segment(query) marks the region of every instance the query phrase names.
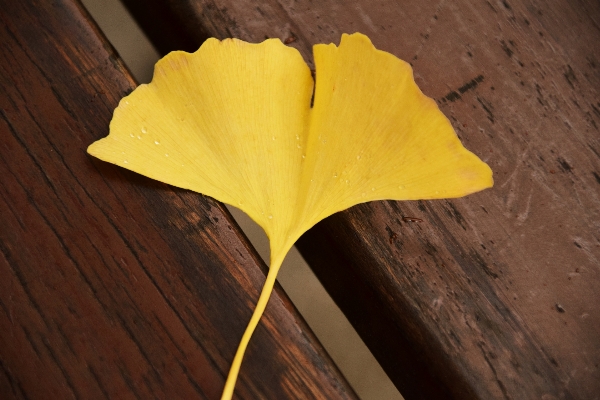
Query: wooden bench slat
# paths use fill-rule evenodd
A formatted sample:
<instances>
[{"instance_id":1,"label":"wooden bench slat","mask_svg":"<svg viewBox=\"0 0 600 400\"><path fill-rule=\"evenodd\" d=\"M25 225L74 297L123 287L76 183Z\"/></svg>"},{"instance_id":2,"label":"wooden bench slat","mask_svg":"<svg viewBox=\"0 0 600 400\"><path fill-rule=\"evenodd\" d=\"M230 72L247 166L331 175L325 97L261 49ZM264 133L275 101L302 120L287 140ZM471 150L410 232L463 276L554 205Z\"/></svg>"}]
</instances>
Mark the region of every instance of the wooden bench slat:
<instances>
[{"instance_id":1,"label":"wooden bench slat","mask_svg":"<svg viewBox=\"0 0 600 400\"><path fill-rule=\"evenodd\" d=\"M310 61L312 43L339 42L340 33L360 31L369 35L377 47L391 52L413 64L417 81L425 93L436 99L467 147L487 161L495 172L495 188L460 200L397 203L390 202L361 205L321 222L297 243L303 255L406 398L427 397L430 387L457 398L593 398L600 393L600 275L598 271L600 256L600 132L600 34L595 17L600 15L600 5L593 1L539 3L534 1L452 2L337 1L251 2L233 0L176 2L124 0L134 14L139 5L168 4L189 38L199 45L206 36L233 37L258 42L269 36L287 40ZM152 37L152 29L170 29L157 21L139 20ZM404 221L403 216L421 217L423 223Z\"/></svg>"},{"instance_id":2,"label":"wooden bench slat","mask_svg":"<svg viewBox=\"0 0 600 400\"><path fill-rule=\"evenodd\" d=\"M219 398L226 375L265 278L266 268L223 206L200 195L167 186L89 157L85 151L89 144L108 133L108 124L119 99L137 86L115 53L77 1L2 1L0 16L0 269L0 398L161 398ZM250 344L235 393L240 398L353 398L357 397L279 286Z\"/></svg>"}]
</instances>

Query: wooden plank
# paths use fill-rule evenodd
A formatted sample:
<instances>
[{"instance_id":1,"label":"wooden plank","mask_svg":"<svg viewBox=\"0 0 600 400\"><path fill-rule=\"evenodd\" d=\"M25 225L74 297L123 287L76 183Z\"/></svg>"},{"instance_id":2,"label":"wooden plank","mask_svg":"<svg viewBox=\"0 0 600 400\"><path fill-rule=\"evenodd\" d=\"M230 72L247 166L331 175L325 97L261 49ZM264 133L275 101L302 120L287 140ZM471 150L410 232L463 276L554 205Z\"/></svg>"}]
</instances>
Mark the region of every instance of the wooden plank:
<instances>
[{"instance_id":1,"label":"wooden plank","mask_svg":"<svg viewBox=\"0 0 600 400\"><path fill-rule=\"evenodd\" d=\"M495 170L495 188L460 200L368 203L338 214L317 225L298 242L303 255L362 336L406 398L429 397L424 390L434 386L454 398L597 398L600 394L600 156L600 3L588 0L543 2L535 1L408 1L401 4L391 1L265 2L199 0L182 2L171 8L190 37L199 44L207 34L220 38L234 36L251 42L274 36L291 43L310 61L312 43L339 41L340 33L359 31L369 35L376 46L413 63L416 80L426 94L436 99L467 147L482 157ZM419 217L423 222L411 222L401 217ZM135 11L136 0L124 0Z\"/></svg>"},{"instance_id":2,"label":"wooden plank","mask_svg":"<svg viewBox=\"0 0 600 400\"><path fill-rule=\"evenodd\" d=\"M184 190L177 190L89 157L84 150L91 142L107 134L109 121L118 100L136 86L117 56L77 1L66 0L50 2L24 2L2 1L0 7L0 191L0 398L85 398L219 398L234 353L249 318L265 278L266 269L226 210L213 200ZM281 289L277 289L249 347L237 387L237 398L357 398Z\"/></svg>"}]
</instances>

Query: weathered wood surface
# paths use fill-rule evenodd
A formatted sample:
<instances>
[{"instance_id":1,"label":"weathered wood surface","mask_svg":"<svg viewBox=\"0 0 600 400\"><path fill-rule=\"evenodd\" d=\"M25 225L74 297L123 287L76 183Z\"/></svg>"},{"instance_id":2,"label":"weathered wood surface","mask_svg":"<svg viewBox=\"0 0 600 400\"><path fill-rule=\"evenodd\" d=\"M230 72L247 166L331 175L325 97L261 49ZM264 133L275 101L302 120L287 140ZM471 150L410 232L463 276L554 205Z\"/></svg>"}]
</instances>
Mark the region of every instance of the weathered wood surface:
<instances>
[{"instance_id":1,"label":"weathered wood surface","mask_svg":"<svg viewBox=\"0 0 600 400\"><path fill-rule=\"evenodd\" d=\"M339 42L341 33L359 31L369 35L376 46L412 63L418 83L426 94L436 99L467 147L487 161L495 172L495 188L457 201L383 202L358 206L338 214L317 225L300 240L298 248L407 398L429 397L432 386L455 398L600 399L600 123L600 3L593 0L540 2L535 0L450 1L274 1L204 0L176 2L152 1L168 8L186 37L199 45L206 36L234 37L257 42L267 37L278 37L294 46L310 61L312 43ZM170 29L159 21L139 20L147 30ZM135 14L142 1L124 0ZM403 216L419 217L423 222L404 221Z\"/></svg>"},{"instance_id":2,"label":"weathered wood surface","mask_svg":"<svg viewBox=\"0 0 600 400\"><path fill-rule=\"evenodd\" d=\"M0 1L0 399L137 398L215 399L220 396L226 373L264 281L266 269L224 208L218 203L193 193L174 189L90 157L84 152L90 143L107 134L109 120L119 99L135 87L135 83L78 2L66 1ZM281 289L277 289L250 344L237 387L236 398L355 398L354 394Z\"/></svg>"}]
</instances>

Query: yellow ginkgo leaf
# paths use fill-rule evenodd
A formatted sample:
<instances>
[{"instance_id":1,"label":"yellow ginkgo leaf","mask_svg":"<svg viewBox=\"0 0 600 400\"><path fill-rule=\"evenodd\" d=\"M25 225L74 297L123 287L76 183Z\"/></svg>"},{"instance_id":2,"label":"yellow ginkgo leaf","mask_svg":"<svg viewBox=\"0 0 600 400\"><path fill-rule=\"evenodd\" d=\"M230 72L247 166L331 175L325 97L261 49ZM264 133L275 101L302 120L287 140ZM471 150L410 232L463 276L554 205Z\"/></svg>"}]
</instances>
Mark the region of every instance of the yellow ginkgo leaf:
<instances>
[{"instance_id":1,"label":"yellow ginkgo leaf","mask_svg":"<svg viewBox=\"0 0 600 400\"><path fill-rule=\"evenodd\" d=\"M291 246L307 230L325 217L359 203L383 199L406 200L460 197L492 186L491 169L461 144L450 124L433 100L423 95L413 80L411 67L391 54L375 49L366 35L343 35L339 48L332 44L315 46L316 83L298 51L273 38L257 45L234 39L220 40L208 39L196 53L172 52L157 63L152 83L140 86L121 101L114 113L109 136L92 144L87 151L96 157L169 184L202 193L243 210L264 229L270 240L271 262L267 281L232 365L223 398L231 397L245 348L270 296L278 269ZM314 104L310 106L314 87Z\"/></svg>"}]
</instances>

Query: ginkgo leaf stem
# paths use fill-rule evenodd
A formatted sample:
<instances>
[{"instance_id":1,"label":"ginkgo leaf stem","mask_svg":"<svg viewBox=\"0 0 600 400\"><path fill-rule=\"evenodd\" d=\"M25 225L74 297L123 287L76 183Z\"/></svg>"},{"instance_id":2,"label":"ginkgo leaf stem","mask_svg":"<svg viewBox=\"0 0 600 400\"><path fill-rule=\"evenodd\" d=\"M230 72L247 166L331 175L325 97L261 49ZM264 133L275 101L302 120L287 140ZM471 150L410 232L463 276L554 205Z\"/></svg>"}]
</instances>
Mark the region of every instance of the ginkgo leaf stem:
<instances>
[{"instance_id":1,"label":"ginkgo leaf stem","mask_svg":"<svg viewBox=\"0 0 600 400\"><path fill-rule=\"evenodd\" d=\"M277 257L277 259L272 259L268 273L258 301L237 349L234 359L230 368L223 392L221 400L231 400L244 355L251 337L263 314L275 284L277 275L283 261L283 257Z\"/></svg>"}]
</instances>

